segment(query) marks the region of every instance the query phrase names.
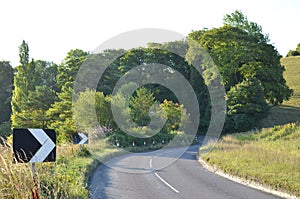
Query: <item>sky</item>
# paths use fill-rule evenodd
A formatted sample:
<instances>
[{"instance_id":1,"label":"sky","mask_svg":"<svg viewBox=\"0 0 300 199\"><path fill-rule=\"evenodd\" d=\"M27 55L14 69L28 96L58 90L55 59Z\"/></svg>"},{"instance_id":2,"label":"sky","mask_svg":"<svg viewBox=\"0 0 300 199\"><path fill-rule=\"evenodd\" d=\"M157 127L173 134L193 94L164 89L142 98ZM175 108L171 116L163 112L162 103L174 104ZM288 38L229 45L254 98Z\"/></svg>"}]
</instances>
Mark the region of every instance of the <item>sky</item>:
<instances>
[{"instance_id":1,"label":"sky","mask_svg":"<svg viewBox=\"0 0 300 199\"><path fill-rule=\"evenodd\" d=\"M186 35L193 30L199 30L205 28L216 28L222 26L222 21L224 16L238 10L242 11L247 17L249 21L253 21L262 26L263 32L269 35L270 41L277 49L281 55L285 56L289 50L295 49L300 40L300 0L211 0L207 1L195 0L176 1L166 0L153 0L149 1L135 0L112 0L108 1L94 0L86 0L82 1L72 0L53 0L49 1L29 0L10 0L0 2L0 23L1 27L0 36L0 61L10 61L13 67L19 64L18 48L23 40L27 42L30 50L29 52L30 58L52 61L58 64L63 60L69 50L76 48L91 52L104 42L119 34L137 29L146 28L161 28L177 32Z\"/></svg>"}]
</instances>

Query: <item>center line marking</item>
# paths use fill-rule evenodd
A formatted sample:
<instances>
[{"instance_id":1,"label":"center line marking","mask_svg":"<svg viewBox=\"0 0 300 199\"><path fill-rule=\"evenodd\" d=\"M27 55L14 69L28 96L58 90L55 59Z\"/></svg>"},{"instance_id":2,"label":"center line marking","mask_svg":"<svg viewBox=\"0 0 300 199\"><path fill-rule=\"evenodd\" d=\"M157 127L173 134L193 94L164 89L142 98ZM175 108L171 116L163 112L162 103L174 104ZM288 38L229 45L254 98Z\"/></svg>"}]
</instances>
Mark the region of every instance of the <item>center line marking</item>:
<instances>
[{"instance_id":1,"label":"center line marking","mask_svg":"<svg viewBox=\"0 0 300 199\"><path fill-rule=\"evenodd\" d=\"M175 192L178 193L180 192L176 189L161 177L155 172L154 173L154 175L161 181L171 189ZM149 165L151 169L152 167L152 162L153 158L151 158L149 162ZM162 155L163 155L163 153L159 154L155 156L158 157ZM168 153L171 153L169 152L171 151L167 152L164 154ZM155 171L155 169L153 170Z\"/></svg>"},{"instance_id":2,"label":"center line marking","mask_svg":"<svg viewBox=\"0 0 300 199\"><path fill-rule=\"evenodd\" d=\"M172 186L161 177L155 172L156 173L154 173L157 178L158 178L165 184L175 192L178 193L180 192Z\"/></svg>"}]
</instances>

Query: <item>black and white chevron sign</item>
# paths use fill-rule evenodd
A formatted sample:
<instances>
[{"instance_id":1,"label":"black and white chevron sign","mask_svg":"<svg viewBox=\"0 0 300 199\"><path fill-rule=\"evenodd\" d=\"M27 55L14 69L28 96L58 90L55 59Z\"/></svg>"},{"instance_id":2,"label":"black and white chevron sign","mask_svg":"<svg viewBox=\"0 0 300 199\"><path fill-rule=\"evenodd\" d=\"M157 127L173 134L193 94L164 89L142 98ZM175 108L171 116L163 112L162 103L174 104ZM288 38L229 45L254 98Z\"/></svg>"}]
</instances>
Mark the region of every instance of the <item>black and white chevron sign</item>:
<instances>
[{"instance_id":1,"label":"black and white chevron sign","mask_svg":"<svg viewBox=\"0 0 300 199\"><path fill-rule=\"evenodd\" d=\"M22 129L14 128L13 131L13 149L15 157L18 162L24 162L24 163L28 162L32 163L37 162L54 162L56 158L56 134L54 130L48 129Z\"/></svg>"},{"instance_id":2,"label":"black and white chevron sign","mask_svg":"<svg viewBox=\"0 0 300 199\"><path fill-rule=\"evenodd\" d=\"M88 144L88 138L86 134L82 133L77 133L79 134L75 134L71 135L73 136L73 142L74 144L78 144L82 145L84 144Z\"/></svg>"}]
</instances>

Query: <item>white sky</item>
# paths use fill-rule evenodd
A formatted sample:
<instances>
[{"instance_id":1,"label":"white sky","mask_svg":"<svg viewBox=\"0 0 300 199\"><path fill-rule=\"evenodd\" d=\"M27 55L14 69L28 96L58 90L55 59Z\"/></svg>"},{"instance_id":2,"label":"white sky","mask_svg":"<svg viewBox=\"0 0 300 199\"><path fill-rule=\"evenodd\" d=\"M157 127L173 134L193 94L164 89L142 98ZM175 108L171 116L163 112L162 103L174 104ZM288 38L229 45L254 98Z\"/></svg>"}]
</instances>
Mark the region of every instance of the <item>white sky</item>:
<instances>
[{"instance_id":1,"label":"white sky","mask_svg":"<svg viewBox=\"0 0 300 199\"><path fill-rule=\"evenodd\" d=\"M269 34L271 41L281 54L285 56L290 49L295 49L300 40L300 0L211 0L207 1L193 0L178 1L164 0L135 1L131 0L109 0L111 1L91 0L78 1L58 0L45 1L33 0L4 0L0 2L0 23L1 27L0 36L0 60L10 61L13 67L19 64L18 47L23 40L28 41L30 52L30 58L52 61L59 64L66 55L69 50L77 48L87 51L92 51L103 42L118 34L140 28L159 28L168 29L186 35L193 30L203 29L204 27L211 28L221 26L224 15L231 13L236 9L240 10L247 16L249 21L255 22L262 26L264 32Z\"/></svg>"}]
</instances>

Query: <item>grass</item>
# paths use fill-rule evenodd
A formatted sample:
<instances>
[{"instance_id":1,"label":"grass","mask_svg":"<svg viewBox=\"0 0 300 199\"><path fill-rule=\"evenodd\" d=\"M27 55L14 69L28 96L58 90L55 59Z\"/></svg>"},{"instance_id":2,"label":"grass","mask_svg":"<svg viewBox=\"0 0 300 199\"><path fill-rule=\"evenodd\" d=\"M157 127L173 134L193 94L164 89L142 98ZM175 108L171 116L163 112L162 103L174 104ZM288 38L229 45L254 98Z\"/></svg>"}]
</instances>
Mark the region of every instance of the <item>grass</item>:
<instances>
[{"instance_id":1,"label":"grass","mask_svg":"<svg viewBox=\"0 0 300 199\"><path fill-rule=\"evenodd\" d=\"M285 102L284 105L287 105L296 107L300 107L300 86L299 82L300 74L300 56L295 56L297 57L290 57L282 58L281 61L282 65L284 65L286 70L284 73L284 78L286 79L288 86L294 90L294 93L290 100Z\"/></svg>"},{"instance_id":2,"label":"grass","mask_svg":"<svg viewBox=\"0 0 300 199\"><path fill-rule=\"evenodd\" d=\"M281 64L285 67L285 71L283 75L287 82L287 85L294 91L293 95L288 101L284 101L283 105L274 107L270 110L270 113L268 118L264 119L260 127L271 127L277 125L281 125L290 123L300 121L300 82L299 84L300 76L300 56L295 56L297 57L290 57L282 58L281 60Z\"/></svg>"},{"instance_id":3,"label":"grass","mask_svg":"<svg viewBox=\"0 0 300 199\"><path fill-rule=\"evenodd\" d=\"M0 147L1 152L0 157L0 198L38 198L42 199L55 198L88 198L89 193L88 190L88 178L91 172L99 163L99 161L89 154L88 150L84 146L83 150L79 150L79 146L69 144L57 146L57 158L56 162L42 163L35 163L36 172L33 176L29 163L13 163L12 146L2 144ZM103 141L102 147L98 147L98 156L104 159L114 153L118 150L105 147L105 141Z\"/></svg>"},{"instance_id":4,"label":"grass","mask_svg":"<svg viewBox=\"0 0 300 199\"><path fill-rule=\"evenodd\" d=\"M213 148L211 152L205 152L205 150L208 146L201 148L199 152L202 159L211 164L215 165L226 173L228 173L252 181L257 182L281 191L287 192L293 195L300 196L300 125L293 123L268 129L263 129L260 131L241 134L229 135L223 137Z\"/></svg>"}]
</instances>

